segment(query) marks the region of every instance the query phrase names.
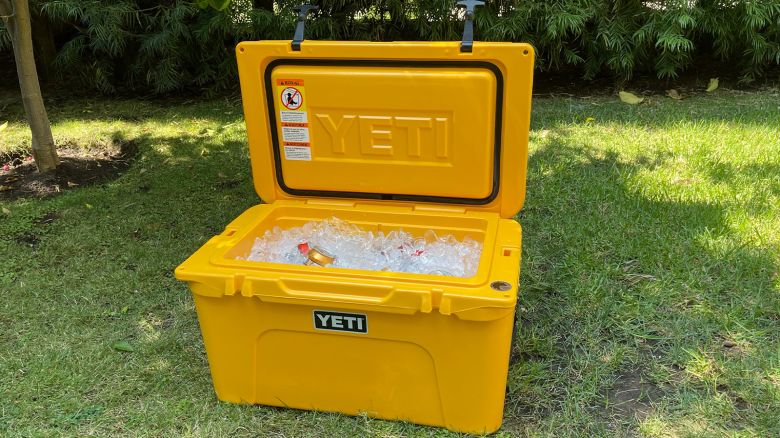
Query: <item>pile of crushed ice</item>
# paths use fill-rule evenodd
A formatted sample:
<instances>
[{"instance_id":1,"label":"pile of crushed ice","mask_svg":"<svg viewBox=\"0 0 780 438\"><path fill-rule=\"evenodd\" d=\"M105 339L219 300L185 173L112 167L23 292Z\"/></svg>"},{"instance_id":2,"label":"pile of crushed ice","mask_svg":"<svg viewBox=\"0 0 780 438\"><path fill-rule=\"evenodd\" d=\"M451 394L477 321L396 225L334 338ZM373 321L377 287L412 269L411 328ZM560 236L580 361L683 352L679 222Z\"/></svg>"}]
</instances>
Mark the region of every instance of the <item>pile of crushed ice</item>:
<instances>
[{"instance_id":1,"label":"pile of crushed ice","mask_svg":"<svg viewBox=\"0 0 780 438\"><path fill-rule=\"evenodd\" d=\"M416 273L460 277L471 277L476 274L482 249L482 244L466 236L461 242L451 235L438 237L432 230L428 230L423 237L416 237L402 230L387 233L366 231L335 217L326 220L308 222L302 226L283 230L276 226L256 240L246 260L292 264L317 264L334 267L369 270ZM322 263L323 257L316 258L317 253L326 255L326 263Z\"/></svg>"}]
</instances>

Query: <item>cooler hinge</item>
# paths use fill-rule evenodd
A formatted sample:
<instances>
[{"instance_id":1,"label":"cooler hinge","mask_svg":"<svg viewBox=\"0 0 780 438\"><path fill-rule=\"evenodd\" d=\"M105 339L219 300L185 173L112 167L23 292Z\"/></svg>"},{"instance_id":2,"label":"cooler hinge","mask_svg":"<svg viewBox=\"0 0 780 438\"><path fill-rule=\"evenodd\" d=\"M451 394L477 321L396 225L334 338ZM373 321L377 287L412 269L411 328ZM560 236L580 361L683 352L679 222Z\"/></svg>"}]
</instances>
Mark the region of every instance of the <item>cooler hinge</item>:
<instances>
[{"instance_id":1,"label":"cooler hinge","mask_svg":"<svg viewBox=\"0 0 780 438\"><path fill-rule=\"evenodd\" d=\"M463 207L458 207L442 205L415 205L413 209L415 211L441 213L441 212L465 214L467 210Z\"/></svg>"},{"instance_id":2,"label":"cooler hinge","mask_svg":"<svg viewBox=\"0 0 780 438\"><path fill-rule=\"evenodd\" d=\"M354 207L355 203L354 201L334 199L308 199L304 202L308 205L324 206L347 207Z\"/></svg>"}]
</instances>

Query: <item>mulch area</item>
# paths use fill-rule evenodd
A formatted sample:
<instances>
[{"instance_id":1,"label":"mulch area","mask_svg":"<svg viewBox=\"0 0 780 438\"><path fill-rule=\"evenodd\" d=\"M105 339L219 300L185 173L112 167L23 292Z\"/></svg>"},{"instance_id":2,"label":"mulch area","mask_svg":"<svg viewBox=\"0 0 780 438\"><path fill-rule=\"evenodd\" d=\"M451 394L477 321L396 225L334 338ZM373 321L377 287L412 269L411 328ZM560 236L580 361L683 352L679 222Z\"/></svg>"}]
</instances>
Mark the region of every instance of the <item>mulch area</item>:
<instances>
[{"instance_id":1,"label":"mulch area","mask_svg":"<svg viewBox=\"0 0 780 438\"><path fill-rule=\"evenodd\" d=\"M32 157L16 154L0 156L0 200L16 199L22 197L45 197L71 189L106 182L119 176L129 167L138 150L132 142L120 142L107 147L93 148L66 147L57 149L61 164L55 171L44 173L38 172Z\"/></svg>"}]
</instances>

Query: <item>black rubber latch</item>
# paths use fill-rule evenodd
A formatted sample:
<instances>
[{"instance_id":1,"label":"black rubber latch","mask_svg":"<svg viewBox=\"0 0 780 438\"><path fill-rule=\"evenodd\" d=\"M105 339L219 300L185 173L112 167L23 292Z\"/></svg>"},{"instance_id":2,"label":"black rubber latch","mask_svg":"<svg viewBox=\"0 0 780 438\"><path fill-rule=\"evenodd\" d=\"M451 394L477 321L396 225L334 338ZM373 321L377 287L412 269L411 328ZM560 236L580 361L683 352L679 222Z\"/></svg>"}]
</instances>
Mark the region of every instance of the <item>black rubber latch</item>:
<instances>
[{"instance_id":1,"label":"black rubber latch","mask_svg":"<svg viewBox=\"0 0 780 438\"><path fill-rule=\"evenodd\" d=\"M319 6L310 4L304 4L294 8L298 13L297 22L295 31L292 42L292 49L295 51L300 51L301 45L304 39L304 33L305 21L308 14L311 11L319 10Z\"/></svg>"},{"instance_id":2,"label":"black rubber latch","mask_svg":"<svg viewBox=\"0 0 780 438\"><path fill-rule=\"evenodd\" d=\"M458 6L466 8L465 15L464 31L463 31L461 47L461 52L472 52L474 35L474 29L473 31L475 12L475 8L479 6L483 6L486 2L478 0L462 0L457 2Z\"/></svg>"}]
</instances>

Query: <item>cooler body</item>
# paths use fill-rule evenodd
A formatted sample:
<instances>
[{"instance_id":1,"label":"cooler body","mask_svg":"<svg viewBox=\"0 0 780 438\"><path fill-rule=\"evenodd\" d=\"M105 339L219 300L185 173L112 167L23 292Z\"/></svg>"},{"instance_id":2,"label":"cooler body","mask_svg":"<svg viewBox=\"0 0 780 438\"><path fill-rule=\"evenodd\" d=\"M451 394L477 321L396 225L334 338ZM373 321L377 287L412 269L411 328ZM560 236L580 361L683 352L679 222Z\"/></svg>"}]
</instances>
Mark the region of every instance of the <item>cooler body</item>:
<instances>
[{"instance_id":1,"label":"cooler body","mask_svg":"<svg viewBox=\"0 0 780 438\"><path fill-rule=\"evenodd\" d=\"M282 201L249 209L179 267L175 276L188 282L194 297L215 389L219 400L343 413L441 426L457 431L484 433L495 431L501 424L519 272L521 237L519 224L493 214L417 211L412 208L369 205L315 205ZM255 238L274 226L288 227L334 215L368 230L402 229L417 235L430 228L440 234L467 235L484 243L477 275L465 278L264 263L236 259L245 256ZM508 282L510 289L490 287L494 281Z\"/></svg>"}]
</instances>

